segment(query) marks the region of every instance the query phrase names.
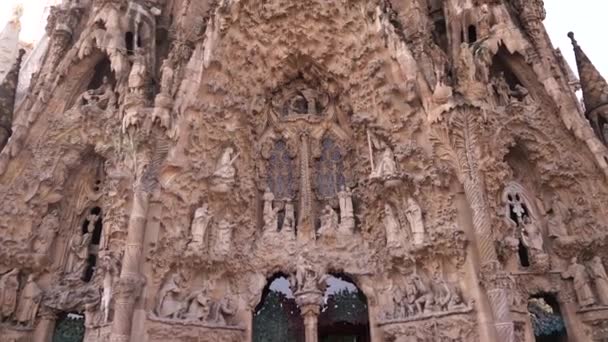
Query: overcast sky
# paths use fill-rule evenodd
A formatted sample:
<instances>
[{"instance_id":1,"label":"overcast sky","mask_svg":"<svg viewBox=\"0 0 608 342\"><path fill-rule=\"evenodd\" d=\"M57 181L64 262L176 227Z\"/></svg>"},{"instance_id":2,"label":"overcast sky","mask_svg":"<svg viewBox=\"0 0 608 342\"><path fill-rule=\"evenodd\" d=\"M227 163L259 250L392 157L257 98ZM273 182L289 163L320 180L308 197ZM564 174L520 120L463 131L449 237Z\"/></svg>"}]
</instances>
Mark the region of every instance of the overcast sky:
<instances>
[{"instance_id":1,"label":"overcast sky","mask_svg":"<svg viewBox=\"0 0 608 342\"><path fill-rule=\"evenodd\" d=\"M576 67L571 45L567 35L568 31L574 31L579 43L603 75L608 75L608 46L604 40L605 36L601 32L606 28L599 23L606 23L608 10L608 0L544 0L547 13L545 24L555 46L560 48L576 73ZM2 11L0 11L0 27L4 27L11 14L11 8L18 3L23 3L25 9L22 21L23 25L21 39L30 42L38 39L45 26L44 13L46 7L50 4L59 2L59 0L0 0L2 4Z\"/></svg>"}]
</instances>

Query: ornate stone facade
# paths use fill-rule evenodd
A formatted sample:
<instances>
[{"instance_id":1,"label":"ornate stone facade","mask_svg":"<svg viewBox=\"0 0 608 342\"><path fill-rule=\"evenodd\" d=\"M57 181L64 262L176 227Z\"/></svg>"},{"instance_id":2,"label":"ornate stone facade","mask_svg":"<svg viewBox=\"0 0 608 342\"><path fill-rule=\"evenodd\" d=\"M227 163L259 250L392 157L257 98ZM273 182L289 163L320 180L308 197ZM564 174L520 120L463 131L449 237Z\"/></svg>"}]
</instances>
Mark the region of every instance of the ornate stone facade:
<instances>
[{"instance_id":1,"label":"ornate stone facade","mask_svg":"<svg viewBox=\"0 0 608 342\"><path fill-rule=\"evenodd\" d=\"M535 336L555 336L572 341L602 341L608 338L608 300L607 253L608 154L603 133L604 82L575 41L585 99L597 106L583 115L572 89L571 76L543 31L543 1L462 0L290 1L67 0L52 9L47 27L48 47L42 66L33 77L29 95L15 111L12 105L0 108L2 118L10 118L10 136L0 154L0 341L58 341L83 338L87 341L286 341L263 325L265 314L297 341L315 342L323 338L355 336L362 341L535 341ZM331 315L338 297L362 310L338 319ZM2 104L13 87L4 84ZM283 301L273 308L272 298Z\"/></svg>"}]
</instances>

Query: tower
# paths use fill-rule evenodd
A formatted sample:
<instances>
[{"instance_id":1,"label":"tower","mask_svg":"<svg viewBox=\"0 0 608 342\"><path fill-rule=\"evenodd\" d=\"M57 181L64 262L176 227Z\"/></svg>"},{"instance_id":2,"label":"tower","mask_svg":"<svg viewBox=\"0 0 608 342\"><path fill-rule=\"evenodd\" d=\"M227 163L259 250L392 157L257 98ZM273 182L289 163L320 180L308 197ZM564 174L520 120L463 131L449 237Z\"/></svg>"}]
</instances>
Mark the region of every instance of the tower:
<instances>
[{"instance_id":1,"label":"tower","mask_svg":"<svg viewBox=\"0 0 608 342\"><path fill-rule=\"evenodd\" d=\"M13 116L10 139L0 153L0 230L1 336L34 341L303 341L310 342L346 339L361 341L602 341L608 320L608 281L605 270L608 153L593 104L584 116L573 92L572 78L541 24L545 15L542 1L386 0L379 1L275 0L267 1L67 0L51 9L47 27L48 45L42 64L32 79L29 95ZM604 106L587 80L603 80L575 43L585 102Z\"/></svg>"}]
</instances>

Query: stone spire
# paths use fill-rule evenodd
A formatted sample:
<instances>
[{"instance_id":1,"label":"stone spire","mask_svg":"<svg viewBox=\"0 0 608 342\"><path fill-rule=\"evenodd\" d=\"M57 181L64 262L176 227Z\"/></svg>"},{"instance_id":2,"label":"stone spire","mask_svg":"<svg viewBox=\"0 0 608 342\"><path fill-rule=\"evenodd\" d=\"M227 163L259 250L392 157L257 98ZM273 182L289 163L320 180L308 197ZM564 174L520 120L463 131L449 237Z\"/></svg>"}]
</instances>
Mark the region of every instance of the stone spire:
<instances>
[{"instance_id":1,"label":"stone spire","mask_svg":"<svg viewBox=\"0 0 608 342\"><path fill-rule=\"evenodd\" d=\"M567 34L571 40L573 45L583 94L583 98L586 110L586 115L589 116L589 114L600 106L608 104L608 84L578 44L574 37L574 33L570 32Z\"/></svg>"},{"instance_id":2,"label":"stone spire","mask_svg":"<svg viewBox=\"0 0 608 342\"><path fill-rule=\"evenodd\" d=\"M18 56L12 67L7 74L0 86L0 150L3 149L10 136L12 124L15 101L15 97L21 64L22 59L26 51L20 48Z\"/></svg>"}]
</instances>

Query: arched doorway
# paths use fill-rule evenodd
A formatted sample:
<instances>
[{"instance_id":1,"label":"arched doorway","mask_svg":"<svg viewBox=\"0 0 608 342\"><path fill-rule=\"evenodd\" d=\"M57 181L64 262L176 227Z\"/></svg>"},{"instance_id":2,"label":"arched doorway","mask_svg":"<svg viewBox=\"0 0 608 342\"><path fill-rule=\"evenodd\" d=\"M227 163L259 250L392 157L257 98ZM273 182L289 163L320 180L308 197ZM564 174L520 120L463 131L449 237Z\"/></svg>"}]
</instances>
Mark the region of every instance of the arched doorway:
<instances>
[{"instance_id":1,"label":"arched doorway","mask_svg":"<svg viewBox=\"0 0 608 342\"><path fill-rule=\"evenodd\" d=\"M268 283L263 292L261 301L255 309L253 317L253 342L304 342L304 324L298 307L286 276L282 274L278 274L269 279Z\"/></svg>"},{"instance_id":2,"label":"arched doorway","mask_svg":"<svg viewBox=\"0 0 608 342\"><path fill-rule=\"evenodd\" d=\"M327 289L325 290L323 303L318 321L319 342L371 342L369 324L367 299L361 290L345 275L337 274L339 275L330 275L327 281Z\"/></svg>"},{"instance_id":3,"label":"arched doorway","mask_svg":"<svg viewBox=\"0 0 608 342\"><path fill-rule=\"evenodd\" d=\"M528 300L528 311L529 311L536 342L564 342L568 341L568 336L564 320L561 314L559 305L555 295L546 293L533 296Z\"/></svg>"}]
</instances>

